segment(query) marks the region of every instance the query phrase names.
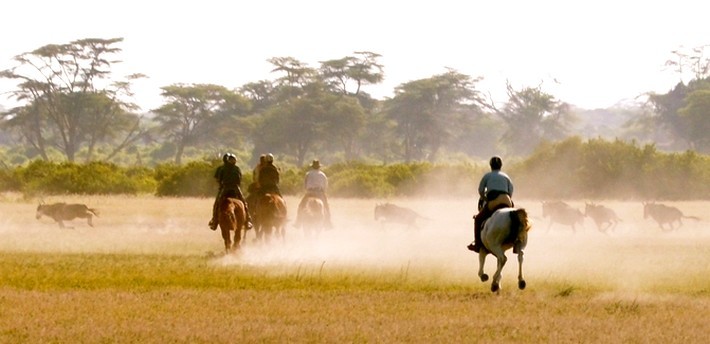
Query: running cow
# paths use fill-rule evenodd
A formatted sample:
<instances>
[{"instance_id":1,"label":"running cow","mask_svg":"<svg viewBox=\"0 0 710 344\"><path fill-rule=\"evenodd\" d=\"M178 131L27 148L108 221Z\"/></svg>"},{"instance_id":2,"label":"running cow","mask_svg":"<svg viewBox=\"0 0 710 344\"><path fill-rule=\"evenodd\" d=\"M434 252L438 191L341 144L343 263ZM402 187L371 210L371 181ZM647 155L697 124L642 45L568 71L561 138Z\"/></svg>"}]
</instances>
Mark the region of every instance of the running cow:
<instances>
[{"instance_id":1,"label":"running cow","mask_svg":"<svg viewBox=\"0 0 710 344\"><path fill-rule=\"evenodd\" d=\"M613 230L617 226L618 222L622 221L618 216L613 210L602 205L598 205L591 203L585 203L585 209L584 216L592 218L599 230L599 231L604 233L608 230Z\"/></svg>"},{"instance_id":2,"label":"running cow","mask_svg":"<svg viewBox=\"0 0 710 344\"><path fill-rule=\"evenodd\" d=\"M377 221L383 220L383 222L394 223L399 223L405 225L409 228L417 228L416 223L417 219L427 219L410 209L389 203L377 204L374 210L374 219Z\"/></svg>"},{"instance_id":3,"label":"running cow","mask_svg":"<svg viewBox=\"0 0 710 344\"><path fill-rule=\"evenodd\" d=\"M76 218L86 218L88 225L93 227L92 220L93 216L98 216L98 212L97 209L87 207L85 204L69 204L62 202L58 203L50 204L39 204L36 211L36 218L39 219L43 216L50 217L58 223L60 228L66 228L63 221L70 221Z\"/></svg>"},{"instance_id":4,"label":"running cow","mask_svg":"<svg viewBox=\"0 0 710 344\"><path fill-rule=\"evenodd\" d=\"M649 203L643 202L644 210L644 219L651 218L657 222L660 228L664 231L671 231L679 228L682 224L682 218L687 218L695 220L700 220L700 218L693 216L685 216L678 208L658 203ZM664 224L668 224L669 229L664 228ZM674 223L678 222L678 227L674 227Z\"/></svg>"}]
</instances>

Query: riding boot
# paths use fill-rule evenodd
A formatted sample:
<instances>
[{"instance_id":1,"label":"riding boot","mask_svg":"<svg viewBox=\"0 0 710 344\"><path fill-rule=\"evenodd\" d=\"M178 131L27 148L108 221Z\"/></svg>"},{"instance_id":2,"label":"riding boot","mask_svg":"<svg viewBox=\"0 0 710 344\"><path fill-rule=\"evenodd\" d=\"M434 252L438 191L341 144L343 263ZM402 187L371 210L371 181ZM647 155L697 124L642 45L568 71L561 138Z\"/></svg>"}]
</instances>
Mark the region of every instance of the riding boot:
<instances>
[{"instance_id":1,"label":"riding boot","mask_svg":"<svg viewBox=\"0 0 710 344\"><path fill-rule=\"evenodd\" d=\"M253 223L248 207L246 202L244 202L244 206L246 223L245 225L246 229L252 229L253 227Z\"/></svg>"},{"instance_id":2,"label":"riding boot","mask_svg":"<svg viewBox=\"0 0 710 344\"><path fill-rule=\"evenodd\" d=\"M474 240L473 244L468 245L467 248L470 250L478 253L480 251L481 243L481 219L479 218L483 217L479 214L474 217Z\"/></svg>"},{"instance_id":3,"label":"riding boot","mask_svg":"<svg viewBox=\"0 0 710 344\"><path fill-rule=\"evenodd\" d=\"M212 217L208 224L209 228L214 231L217 228L218 224L217 215L218 209L217 211L218 206L218 202L219 196L215 201L213 205L213 208Z\"/></svg>"}]
</instances>

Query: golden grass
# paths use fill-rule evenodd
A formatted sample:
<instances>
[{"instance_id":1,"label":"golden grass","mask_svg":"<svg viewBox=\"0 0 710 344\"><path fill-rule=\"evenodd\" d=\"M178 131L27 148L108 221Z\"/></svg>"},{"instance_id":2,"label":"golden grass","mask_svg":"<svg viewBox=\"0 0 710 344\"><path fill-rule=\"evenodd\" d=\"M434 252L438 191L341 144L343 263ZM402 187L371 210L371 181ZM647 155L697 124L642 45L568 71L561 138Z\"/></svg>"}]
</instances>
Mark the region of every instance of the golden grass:
<instances>
[{"instance_id":1,"label":"golden grass","mask_svg":"<svg viewBox=\"0 0 710 344\"><path fill-rule=\"evenodd\" d=\"M576 235L566 227L554 226L548 231L546 220L541 218L539 202L522 200L517 204L528 209L535 222L525 254L524 272L529 286L524 292L516 289L517 260L510 254L503 275L503 291L495 295L476 277L477 258L464 249L471 235L473 200L391 200L433 219L421 221L419 231L375 223L372 212L374 204L383 200L331 200L336 228L311 241L289 226L287 242L258 246L248 241L240 255L221 256L222 241L218 234L207 229L211 199L161 199L148 196L132 197L69 196L60 200L85 203L102 211L93 228L78 220L70 222L76 228L60 230L50 219L34 220L35 203L7 193L0 198L0 292L0 343L79 342L85 343L346 342L680 342L686 343L705 342L710 329L710 219L687 220L678 232L664 233L652 221L643 219L640 202L609 202L624 220L617 230L607 235L598 233L590 219ZM708 202L676 202L687 215L707 216ZM492 275L496 260L489 256L485 271ZM287 198L289 209L295 209L297 199ZM581 208L582 202L571 202Z\"/></svg>"}]
</instances>

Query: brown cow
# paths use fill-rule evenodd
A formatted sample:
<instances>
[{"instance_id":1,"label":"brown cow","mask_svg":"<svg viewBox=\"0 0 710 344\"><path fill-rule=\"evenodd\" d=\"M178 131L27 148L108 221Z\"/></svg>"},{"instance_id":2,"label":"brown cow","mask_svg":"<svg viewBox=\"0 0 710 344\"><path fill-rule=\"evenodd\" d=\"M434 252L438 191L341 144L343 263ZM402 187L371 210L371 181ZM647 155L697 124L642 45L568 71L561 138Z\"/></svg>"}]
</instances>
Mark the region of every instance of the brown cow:
<instances>
[{"instance_id":1,"label":"brown cow","mask_svg":"<svg viewBox=\"0 0 710 344\"><path fill-rule=\"evenodd\" d=\"M374 219L378 221L383 218L383 222L404 224L409 228L417 228L416 223L418 219L430 220L422 216L413 210L408 208L389 203L377 204L374 211Z\"/></svg>"},{"instance_id":2,"label":"brown cow","mask_svg":"<svg viewBox=\"0 0 710 344\"><path fill-rule=\"evenodd\" d=\"M542 201L542 213L543 217L549 217L550 221L547 230L549 231L553 223L558 223L564 225L571 226L573 231L576 232L576 224L583 226L584 214L578 209L572 207L566 203L561 201L550 201L548 202Z\"/></svg>"},{"instance_id":3,"label":"brown cow","mask_svg":"<svg viewBox=\"0 0 710 344\"><path fill-rule=\"evenodd\" d=\"M60 228L65 228L63 221L69 221L78 218L86 218L89 225L93 227L92 220L93 216L98 216L98 209L90 208L83 204L69 204L62 202L58 203L50 204L39 204L36 213L36 218L39 219L44 215L53 219L58 223Z\"/></svg>"},{"instance_id":4,"label":"brown cow","mask_svg":"<svg viewBox=\"0 0 710 344\"><path fill-rule=\"evenodd\" d=\"M644 210L644 219L651 218L657 222L660 228L664 231L671 231L675 229L679 229L682 224L682 218L687 218L695 220L700 220L700 218L695 216L685 216L678 208L658 203L650 202L651 203L643 202ZM668 224L670 228L666 229L663 224ZM674 222L678 222L678 227L674 227Z\"/></svg>"}]
</instances>

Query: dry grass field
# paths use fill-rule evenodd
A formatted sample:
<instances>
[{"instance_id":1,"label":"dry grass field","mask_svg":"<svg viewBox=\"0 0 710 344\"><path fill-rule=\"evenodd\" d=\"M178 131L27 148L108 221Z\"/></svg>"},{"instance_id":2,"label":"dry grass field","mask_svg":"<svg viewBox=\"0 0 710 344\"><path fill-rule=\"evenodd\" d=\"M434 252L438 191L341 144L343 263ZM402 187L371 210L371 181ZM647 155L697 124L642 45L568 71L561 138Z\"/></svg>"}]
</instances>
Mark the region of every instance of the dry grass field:
<instances>
[{"instance_id":1,"label":"dry grass field","mask_svg":"<svg viewBox=\"0 0 710 344\"><path fill-rule=\"evenodd\" d=\"M665 202L700 220L684 219L681 229L664 233L653 220L644 219L641 202L596 202L614 208L623 220L613 232L600 233L590 218L575 234L569 227L554 225L548 229L548 220L541 217L541 201L517 200L516 205L527 208L534 221L523 267L528 289L516 289L517 261L511 253L503 274L501 293L495 294L477 276L478 258L464 247L471 241L475 200L399 199L389 201L415 210L427 218L419 221L417 229L374 221L373 207L384 200L331 199L334 229L310 239L291 226L287 227L287 240L266 245L254 244L250 233L240 253L223 256L221 236L207 228L212 200L116 196L74 196L46 198L47 202L62 201L84 203L101 211L92 228L79 219L66 223L74 229L60 229L50 218L35 219L36 200L26 200L16 194L1 194L0 199L0 343L79 343L365 342L459 342L690 343L706 342L710 327L710 202ZM492 275L495 269L495 258L489 255L485 271ZM287 198L293 223L297 198ZM583 211L585 200L568 202Z\"/></svg>"}]
</instances>

